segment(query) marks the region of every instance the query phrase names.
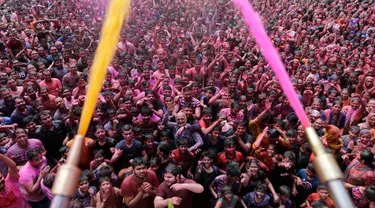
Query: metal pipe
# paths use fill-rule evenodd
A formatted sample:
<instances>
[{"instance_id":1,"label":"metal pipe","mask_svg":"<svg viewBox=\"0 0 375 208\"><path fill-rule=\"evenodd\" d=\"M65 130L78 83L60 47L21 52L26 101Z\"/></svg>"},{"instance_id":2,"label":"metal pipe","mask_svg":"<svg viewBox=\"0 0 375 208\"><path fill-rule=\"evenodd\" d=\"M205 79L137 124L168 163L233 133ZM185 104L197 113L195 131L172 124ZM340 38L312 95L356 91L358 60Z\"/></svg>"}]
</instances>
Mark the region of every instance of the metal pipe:
<instances>
[{"instance_id":1,"label":"metal pipe","mask_svg":"<svg viewBox=\"0 0 375 208\"><path fill-rule=\"evenodd\" d=\"M307 137L308 137L309 143L313 151L315 156L313 161L314 167L319 178L322 183L327 185L334 200L337 207L342 208L350 208L355 207L350 197L341 180L343 179L343 175L335 159L332 154L326 152L324 147L315 131L313 127L309 127L305 129Z\"/></svg>"},{"instance_id":2,"label":"metal pipe","mask_svg":"<svg viewBox=\"0 0 375 208\"><path fill-rule=\"evenodd\" d=\"M67 208L69 204L71 198L75 196L77 189L81 172L81 171L78 167L79 162L83 145L84 137L81 135L76 135L73 141L73 144L68 156L66 164L60 167L58 172L53 186L52 191L55 196L52 200L50 208Z\"/></svg>"},{"instance_id":3,"label":"metal pipe","mask_svg":"<svg viewBox=\"0 0 375 208\"><path fill-rule=\"evenodd\" d=\"M350 208L354 207L354 206L351 199L348 194L341 180L333 180L328 182L327 181L327 185L330 193L334 200L336 207L343 208Z\"/></svg>"}]
</instances>

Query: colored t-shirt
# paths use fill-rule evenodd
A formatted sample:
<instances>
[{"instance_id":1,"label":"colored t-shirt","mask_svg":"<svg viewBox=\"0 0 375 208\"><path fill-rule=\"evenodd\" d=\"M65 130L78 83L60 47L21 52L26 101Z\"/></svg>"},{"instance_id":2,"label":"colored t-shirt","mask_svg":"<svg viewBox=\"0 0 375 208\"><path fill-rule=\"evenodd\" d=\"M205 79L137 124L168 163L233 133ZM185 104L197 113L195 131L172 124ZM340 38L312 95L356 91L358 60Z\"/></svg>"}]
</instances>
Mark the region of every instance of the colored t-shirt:
<instances>
[{"instance_id":1,"label":"colored t-shirt","mask_svg":"<svg viewBox=\"0 0 375 208\"><path fill-rule=\"evenodd\" d=\"M180 204L181 205L174 205L174 208L192 208L193 194L193 193L187 190L183 190L175 191L171 190L169 186L164 182L160 184L156 191L156 195L165 199L173 197L180 197L182 200ZM189 183L193 184L197 183L193 180L183 178L181 182L182 183Z\"/></svg>"},{"instance_id":2,"label":"colored t-shirt","mask_svg":"<svg viewBox=\"0 0 375 208\"><path fill-rule=\"evenodd\" d=\"M55 96L59 96L60 90L62 87L60 80L56 78L50 78L52 79L51 82L45 82L44 80L39 83L40 87L44 87L48 88L50 94L51 94Z\"/></svg>"},{"instance_id":3,"label":"colored t-shirt","mask_svg":"<svg viewBox=\"0 0 375 208\"><path fill-rule=\"evenodd\" d=\"M124 198L131 197L135 197L138 193L138 191L141 186L143 182L142 183L137 180L134 176L135 175L131 175L127 177L126 177L122 184L121 185L121 192ZM142 207L153 207L154 196L151 196L147 194L144 194L142 198L137 204L133 206L129 206L129 208ZM147 170L146 174L146 178L144 182L148 182L149 183L155 188L159 186L159 182L157 177L155 173L151 170Z\"/></svg>"},{"instance_id":4,"label":"colored t-shirt","mask_svg":"<svg viewBox=\"0 0 375 208\"><path fill-rule=\"evenodd\" d=\"M298 176L302 181L303 182L301 186L297 186L298 196L303 200L305 200L308 196L316 191L319 184L319 180L318 177L314 177L313 179L308 179L306 172L306 169L302 169L297 172L296 176Z\"/></svg>"},{"instance_id":5,"label":"colored t-shirt","mask_svg":"<svg viewBox=\"0 0 375 208\"><path fill-rule=\"evenodd\" d=\"M218 197L221 197L221 190L224 185L225 185L225 181L227 176L224 174L218 176L212 181L211 185L214 191L217 193ZM233 183L231 187L232 187L233 194L237 194L239 186L239 181L235 181L237 182Z\"/></svg>"},{"instance_id":6,"label":"colored t-shirt","mask_svg":"<svg viewBox=\"0 0 375 208\"><path fill-rule=\"evenodd\" d=\"M4 192L0 192L0 207L13 208L28 208L30 207L28 203L25 200L23 196L18 182L19 178L20 177L15 177L8 174L5 180L5 185Z\"/></svg>"},{"instance_id":7,"label":"colored t-shirt","mask_svg":"<svg viewBox=\"0 0 375 208\"><path fill-rule=\"evenodd\" d=\"M265 208L269 207L270 199L271 198L267 195L265 195L265 196L261 202L257 203L255 200L255 192L251 192L247 194L242 198L245 203L248 207L257 208Z\"/></svg>"},{"instance_id":8,"label":"colored t-shirt","mask_svg":"<svg viewBox=\"0 0 375 208\"><path fill-rule=\"evenodd\" d=\"M218 156L217 161L218 167L224 170L225 170L227 166L230 161L235 161L241 164L243 161L244 163L244 158L241 152L237 151L235 151L235 154L233 158L229 158L225 152L220 153Z\"/></svg>"},{"instance_id":9,"label":"colored t-shirt","mask_svg":"<svg viewBox=\"0 0 375 208\"><path fill-rule=\"evenodd\" d=\"M90 163L91 159L93 155L93 153L92 149L87 147L85 144L89 142L93 142L95 141L89 138L85 137L84 140L84 146L83 144L80 158L80 165L83 165L84 167L88 167ZM67 142L66 146L71 147L73 145L73 141L75 140L71 140Z\"/></svg>"},{"instance_id":10,"label":"colored t-shirt","mask_svg":"<svg viewBox=\"0 0 375 208\"><path fill-rule=\"evenodd\" d=\"M123 140L118 143L117 142L116 149L124 150L121 156L117 162L118 166L120 166L121 170L123 168L129 167L130 164L129 161L137 157L142 157L142 153L144 150L142 143L136 140L133 140L133 143L131 147L126 146L126 144L124 140Z\"/></svg>"},{"instance_id":11,"label":"colored t-shirt","mask_svg":"<svg viewBox=\"0 0 375 208\"><path fill-rule=\"evenodd\" d=\"M15 162L17 166L21 166L26 164L28 160L27 155L27 153L29 150L38 148L39 149L43 152L45 151L44 147L40 140L36 139L28 139L28 145L25 149L20 147L17 143L13 145L8 149L7 156L13 160Z\"/></svg>"},{"instance_id":12,"label":"colored t-shirt","mask_svg":"<svg viewBox=\"0 0 375 208\"><path fill-rule=\"evenodd\" d=\"M42 169L43 170L47 165L47 161L45 157L43 155L43 161L42 165L38 168L34 168L28 161L19 172L20 177L19 179L19 183L21 186L21 190L26 200L32 202L38 202L44 199L47 196L41 191L43 190L39 190L39 192L31 196L25 189L22 185L29 184L34 184L37 180Z\"/></svg>"},{"instance_id":13,"label":"colored t-shirt","mask_svg":"<svg viewBox=\"0 0 375 208\"><path fill-rule=\"evenodd\" d=\"M311 193L307 199L307 202L308 200L310 204L315 201L321 201L321 198L319 194L317 193L312 193L312 195ZM325 201L329 207L330 208L335 208L335 205L332 199L331 198L327 198Z\"/></svg>"},{"instance_id":14,"label":"colored t-shirt","mask_svg":"<svg viewBox=\"0 0 375 208\"><path fill-rule=\"evenodd\" d=\"M348 191L352 199L355 206L359 208L368 208L370 203L370 201L369 200L365 198L364 193L363 195L360 191L360 186L355 186L357 187L350 188Z\"/></svg>"},{"instance_id":15,"label":"colored t-shirt","mask_svg":"<svg viewBox=\"0 0 375 208\"><path fill-rule=\"evenodd\" d=\"M232 115L231 112L230 108L225 108L221 110L220 109L220 114L221 114L226 116L229 122L231 122L235 123L239 121L244 119L244 115L242 111L241 111L236 115Z\"/></svg>"},{"instance_id":16,"label":"colored t-shirt","mask_svg":"<svg viewBox=\"0 0 375 208\"><path fill-rule=\"evenodd\" d=\"M178 165L180 165L184 172L187 172L189 168L190 168L194 161L195 155L191 152L188 151L186 154L181 154L180 150L178 149L176 149L172 151L172 156Z\"/></svg>"}]
</instances>

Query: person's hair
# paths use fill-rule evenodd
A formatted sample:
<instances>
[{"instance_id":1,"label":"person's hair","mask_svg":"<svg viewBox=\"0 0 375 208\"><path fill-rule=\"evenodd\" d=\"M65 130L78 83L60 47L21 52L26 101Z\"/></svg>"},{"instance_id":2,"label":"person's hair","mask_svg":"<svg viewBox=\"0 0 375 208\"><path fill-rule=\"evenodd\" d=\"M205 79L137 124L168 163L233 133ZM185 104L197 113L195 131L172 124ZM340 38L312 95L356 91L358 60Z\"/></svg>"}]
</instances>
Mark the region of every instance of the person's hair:
<instances>
[{"instance_id":1,"label":"person's hair","mask_svg":"<svg viewBox=\"0 0 375 208\"><path fill-rule=\"evenodd\" d=\"M17 136L17 134L18 134L22 133L27 134L25 130L25 129L22 128L18 128L14 131L14 135Z\"/></svg>"},{"instance_id":2,"label":"person's hair","mask_svg":"<svg viewBox=\"0 0 375 208\"><path fill-rule=\"evenodd\" d=\"M81 174L80 178L79 183L86 182L84 181L90 182L90 178L86 175L85 174Z\"/></svg>"},{"instance_id":3,"label":"person's hair","mask_svg":"<svg viewBox=\"0 0 375 208\"><path fill-rule=\"evenodd\" d=\"M204 157L207 157L213 160L214 160L214 154L211 152L213 151L207 150L203 152L202 152L201 156L202 160Z\"/></svg>"},{"instance_id":4,"label":"person's hair","mask_svg":"<svg viewBox=\"0 0 375 208\"><path fill-rule=\"evenodd\" d=\"M40 112L39 114L40 118L42 116L51 116L51 112L47 110L44 110Z\"/></svg>"},{"instance_id":5,"label":"person's hair","mask_svg":"<svg viewBox=\"0 0 375 208\"><path fill-rule=\"evenodd\" d=\"M374 154L370 151L366 149L364 149L360 154L360 159L364 161L365 164L371 167L373 167L373 164L372 164L374 160Z\"/></svg>"},{"instance_id":6,"label":"person's hair","mask_svg":"<svg viewBox=\"0 0 375 208\"><path fill-rule=\"evenodd\" d=\"M26 100L23 98L24 97L18 96L14 98L14 102L16 100Z\"/></svg>"},{"instance_id":7,"label":"person's hair","mask_svg":"<svg viewBox=\"0 0 375 208\"><path fill-rule=\"evenodd\" d=\"M375 185L370 185L372 186L367 187L364 192L365 197L370 201L373 202L375 202Z\"/></svg>"},{"instance_id":8,"label":"person's hair","mask_svg":"<svg viewBox=\"0 0 375 208\"><path fill-rule=\"evenodd\" d=\"M144 136L144 141L151 140L155 140L155 136L151 133L146 133Z\"/></svg>"},{"instance_id":9,"label":"person's hair","mask_svg":"<svg viewBox=\"0 0 375 208\"><path fill-rule=\"evenodd\" d=\"M97 175L100 179L100 177L109 176L110 178L111 174L112 176L113 170L112 166L106 165L102 167L101 167L98 173L97 174Z\"/></svg>"},{"instance_id":10,"label":"person's hair","mask_svg":"<svg viewBox=\"0 0 375 208\"><path fill-rule=\"evenodd\" d=\"M225 185L221 188L221 192L222 196L226 194L232 194L233 193L232 188L231 186Z\"/></svg>"},{"instance_id":11,"label":"person's hair","mask_svg":"<svg viewBox=\"0 0 375 208\"><path fill-rule=\"evenodd\" d=\"M335 100L332 104L332 106L337 105L337 104L340 105L341 108L343 104L341 100Z\"/></svg>"},{"instance_id":12,"label":"person's hair","mask_svg":"<svg viewBox=\"0 0 375 208\"><path fill-rule=\"evenodd\" d=\"M226 175L229 176L235 176L239 177L241 175L240 166L237 162L233 161L230 161L228 165L227 166L226 171Z\"/></svg>"},{"instance_id":13,"label":"person's hair","mask_svg":"<svg viewBox=\"0 0 375 208\"><path fill-rule=\"evenodd\" d=\"M134 126L133 129L134 134L137 135L142 133L142 128L139 126Z\"/></svg>"},{"instance_id":14,"label":"person's hair","mask_svg":"<svg viewBox=\"0 0 375 208\"><path fill-rule=\"evenodd\" d=\"M291 161L295 161L296 157L295 153L292 151L286 151L283 155L283 157L287 158Z\"/></svg>"},{"instance_id":15,"label":"person's hair","mask_svg":"<svg viewBox=\"0 0 375 208\"><path fill-rule=\"evenodd\" d=\"M34 117L30 115L31 116L28 116L24 118L23 119L23 123L26 124L30 123L31 122L35 122L35 121Z\"/></svg>"},{"instance_id":16,"label":"person's hair","mask_svg":"<svg viewBox=\"0 0 375 208\"><path fill-rule=\"evenodd\" d=\"M302 144L302 146L308 153L312 153L312 150L308 142L304 142L306 143Z\"/></svg>"},{"instance_id":17,"label":"person's hair","mask_svg":"<svg viewBox=\"0 0 375 208\"><path fill-rule=\"evenodd\" d=\"M48 173L47 175L43 177L43 185L48 188L51 189L53 185L55 178L55 174L53 173Z\"/></svg>"},{"instance_id":18,"label":"person's hair","mask_svg":"<svg viewBox=\"0 0 375 208\"><path fill-rule=\"evenodd\" d=\"M82 176L86 176L87 177L89 182L93 181L95 177L94 172L90 170L86 169L84 170L83 170L81 174Z\"/></svg>"},{"instance_id":19,"label":"person's hair","mask_svg":"<svg viewBox=\"0 0 375 208\"><path fill-rule=\"evenodd\" d=\"M247 129L247 124L249 123L245 122L247 121L241 120L237 122L236 125L237 129L239 126L246 128L244 129Z\"/></svg>"},{"instance_id":20,"label":"person's hair","mask_svg":"<svg viewBox=\"0 0 375 208\"><path fill-rule=\"evenodd\" d=\"M33 159L35 157L43 153L42 152L39 148L33 148L35 149L31 149L27 151L27 157L29 161Z\"/></svg>"},{"instance_id":21,"label":"person's hair","mask_svg":"<svg viewBox=\"0 0 375 208\"><path fill-rule=\"evenodd\" d=\"M172 90L172 88L168 85L164 85L163 88L164 92L166 90Z\"/></svg>"},{"instance_id":22,"label":"person's hair","mask_svg":"<svg viewBox=\"0 0 375 208\"><path fill-rule=\"evenodd\" d=\"M160 161L157 157L151 157L150 161L149 162L149 166L151 167L160 166L161 162Z\"/></svg>"},{"instance_id":23,"label":"person's hair","mask_svg":"<svg viewBox=\"0 0 375 208\"><path fill-rule=\"evenodd\" d=\"M99 124L95 126L95 132L102 129L105 130L104 126Z\"/></svg>"},{"instance_id":24,"label":"person's hair","mask_svg":"<svg viewBox=\"0 0 375 208\"><path fill-rule=\"evenodd\" d=\"M178 140L177 143L178 146L188 146L188 141L184 139L180 140Z\"/></svg>"},{"instance_id":25,"label":"person's hair","mask_svg":"<svg viewBox=\"0 0 375 208\"><path fill-rule=\"evenodd\" d=\"M121 129L121 132L125 131L129 131L133 130L133 127L129 124L124 125Z\"/></svg>"},{"instance_id":26,"label":"person's hair","mask_svg":"<svg viewBox=\"0 0 375 208\"><path fill-rule=\"evenodd\" d=\"M150 94L152 95L156 95L155 94L153 90L145 90L145 94L146 96Z\"/></svg>"},{"instance_id":27,"label":"person's hair","mask_svg":"<svg viewBox=\"0 0 375 208\"><path fill-rule=\"evenodd\" d=\"M142 157L137 157L133 159L132 166L134 169L136 166L145 165L147 168L147 160Z\"/></svg>"},{"instance_id":28,"label":"person's hair","mask_svg":"<svg viewBox=\"0 0 375 208\"><path fill-rule=\"evenodd\" d=\"M172 135L171 136L171 131L168 129L163 129L160 133L160 137L171 137Z\"/></svg>"},{"instance_id":29,"label":"person's hair","mask_svg":"<svg viewBox=\"0 0 375 208\"><path fill-rule=\"evenodd\" d=\"M258 159L254 158L251 159L246 163L245 168L247 169L250 165L254 163L255 164L259 167L260 167L260 163Z\"/></svg>"},{"instance_id":30,"label":"person's hair","mask_svg":"<svg viewBox=\"0 0 375 208\"><path fill-rule=\"evenodd\" d=\"M8 137L9 135L5 132L0 132L0 138Z\"/></svg>"},{"instance_id":31,"label":"person's hair","mask_svg":"<svg viewBox=\"0 0 375 208\"><path fill-rule=\"evenodd\" d=\"M372 135L371 131L367 129L362 129L359 134L360 138L362 135Z\"/></svg>"},{"instance_id":32,"label":"person's hair","mask_svg":"<svg viewBox=\"0 0 375 208\"><path fill-rule=\"evenodd\" d=\"M289 137L294 137L292 138L297 137L297 131L294 129L289 129L288 131L287 129L286 136Z\"/></svg>"},{"instance_id":33,"label":"person's hair","mask_svg":"<svg viewBox=\"0 0 375 208\"><path fill-rule=\"evenodd\" d=\"M189 108L193 109L193 107L192 103L186 102L185 102L183 106L183 108Z\"/></svg>"},{"instance_id":34,"label":"person's hair","mask_svg":"<svg viewBox=\"0 0 375 208\"><path fill-rule=\"evenodd\" d=\"M203 116L208 114L212 114L212 112L210 108L205 108L202 110L202 114Z\"/></svg>"},{"instance_id":35,"label":"person's hair","mask_svg":"<svg viewBox=\"0 0 375 208\"><path fill-rule=\"evenodd\" d=\"M170 151L171 153L172 148L169 142L168 142L163 141L159 143L158 147L160 152L162 152L164 154L169 155Z\"/></svg>"},{"instance_id":36,"label":"person's hair","mask_svg":"<svg viewBox=\"0 0 375 208\"><path fill-rule=\"evenodd\" d=\"M224 142L224 147L229 147L235 145L235 143L233 139L226 139Z\"/></svg>"},{"instance_id":37,"label":"person's hair","mask_svg":"<svg viewBox=\"0 0 375 208\"><path fill-rule=\"evenodd\" d=\"M299 119L298 119L297 115L293 112L289 114L288 114L286 118L289 123L292 124L297 124Z\"/></svg>"},{"instance_id":38,"label":"person's hair","mask_svg":"<svg viewBox=\"0 0 375 208\"><path fill-rule=\"evenodd\" d=\"M231 109L237 108L238 109L242 108L241 107L241 104L239 102L235 101L231 103Z\"/></svg>"},{"instance_id":39,"label":"person's hair","mask_svg":"<svg viewBox=\"0 0 375 208\"><path fill-rule=\"evenodd\" d=\"M99 183L99 187L103 182L107 182L111 183L111 181L110 177L106 176L102 177L100 177L98 181Z\"/></svg>"},{"instance_id":40,"label":"person's hair","mask_svg":"<svg viewBox=\"0 0 375 208\"><path fill-rule=\"evenodd\" d=\"M165 173L170 173L175 176L180 175L182 174L182 170L181 167L177 166L179 165L172 164L168 164L168 165L165 169Z\"/></svg>"},{"instance_id":41,"label":"person's hair","mask_svg":"<svg viewBox=\"0 0 375 208\"><path fill-rule=\"evenodd\" d=\"M95 151L94 152L94 158L104 157L105 155L104 150L103 149L99 149Z\"/></svg>"},{"instance_id":42,"label":"person's hair","mask_svg":"<svg viewBox=\"0 0 375 208\"><path fill-rule=\"evenodd\" d=\"M316 173L315 169L313 165L314 164L310 162L307 166L307 168L305 169L307 169L314 174Z\"/></svg>"},{"instance_id":43,"label":"person's hair","mask_svg":"<svg viewBox=\"0 0 375 208\"><path fill-rule=\"evenodd\" d=\"M326 207L328 208L328 204L326 202L319 200L318 201L314 201L311 203L311 207L314 208L326 208Z\"/></svg>"},{"instance_id":44,"label":"person's hair","mask_svg":"<svg viewBox=\"0 0 375 208\"><path fill-rule=\"evenodd\" d=\"M183 88L183 92L187 92L192 90L190 86L185 87Z\"/></svg>"},{"instance_id":45,"label":"person's hair","mask_svg":"<svg viewBox=\"0 0 375 208\"><path fill-rule=\"evenodd\" d=\"M132 97L130 96L126 96L124 97L119 99L119 104L122 104L128 101L133 101Z\"/></svg>"},{"instance_id":46,"label":"person's hair","mask_svg":"<svg viewBox=\"0 0 375 208\"><path fill-rule=\"evenodd\" d=\"M279 187L279 193L281 196L290 197L291 195L291 190L288 186L284 185L283 185Z\"/></svg>"},{"instance_id":47,"label":"person's hair","mask_svg":"<svg viewBox=\"0 0 375 208\"><path fill-rule=\"evenodd\" d=\"M263 183L258 183L255 189L257 191L259 191L265 193L267 192L267 185Z\"/></svg>"},{"instance_id":48,"label":"person's hair","mask_svg":"<svg viewBox=\"0 0 375 208\"><path fill-rule=\"evenodd\" d=\"M350 127L350 131L353 131L358 133L362 130L361 129L359 126L355 125Z\"/></svg>"},{"instance_id":49,"label":"person's hair","mask_svg":"<svg viewBox=\"0 0 375 208\"><path fill-rule=\"evenodd\" d=\"M150 105L143 105L140 110L141 115L144 116L152 116L153 113L150 107L148 106Z\"/></svg>"},{"instance_id":50,"label":"person's hair","mask_svg":"<svg viewBox=\"0 0 375 208\"><path fill-rule=\"evenodd\" d=\"M324 190L328 191L328 189L326 185L322 184L320 184L317 188L318 192L320 190Z\"/></svg>"}]
</instances>

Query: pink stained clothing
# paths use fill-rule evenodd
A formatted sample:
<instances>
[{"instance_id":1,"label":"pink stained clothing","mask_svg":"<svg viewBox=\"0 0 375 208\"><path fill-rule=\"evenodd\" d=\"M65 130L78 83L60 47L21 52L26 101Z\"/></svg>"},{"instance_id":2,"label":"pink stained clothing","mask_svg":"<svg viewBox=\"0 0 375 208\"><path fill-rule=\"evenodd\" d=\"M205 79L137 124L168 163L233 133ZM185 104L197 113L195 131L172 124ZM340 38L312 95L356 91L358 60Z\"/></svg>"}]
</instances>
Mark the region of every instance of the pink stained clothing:
<instances>
[{"instance_id":1,"label":"pink stained clothing","mask_svg":"<svg viewBox=\"0 0 375 208\"><path fill-rule=\"evenodd\" d=\"M30 208L30 205L26 202L24 197L23 196L18 182L19 178L19 176L15 177L8 174L5 180L5 187L4 192L0 192L0 207L13 208Z\"/></svg>"},{"instance_id":2,"label":"pink stained clothing","mask_svg":"<svg viewBox=\"0 0 375 208\"><path fill-rule=\"evenodd\" d=\"M38 178L41 171L42 170L47 166L47 161L45 157L43 155L43 161L42 165L38 168L36 168L32 167L30 163L28 161L25 165L19 172L20 178L19 177L19 182L21 189L22 193L27 201L34 202L38 202L42 200L42 199L47 196L41 190L36 194L32 196L30 196L28 192L24 189L23 185L28 184L34 184Z\"/></svg>"},{"instance_id":3,"label":"pink stained clothing","mask_svg":"<svg viewBox=\"0 0 375 208\"><path fill-rule=\"evenodd\" d=\"M44 80L39 83L40 87L44 87L48 88L49 92L49 94L51 94L55 96L59 96L60 91L62 87L62 85L59 79L53 78L51 78L51 82L48 83Z\"/></svg>"},{"instance_id":4,"label":"pink stained clothing","mask_svg":"<svg viewBox=\"0 0 375 208\"><path fill-rule=\"evenodd\" d=\"M21 166L26 164L28 160L27 156L27 152L32 149L38 148L39 149L43 152L45 151L44 147L40 140L36 139L28 139L28 143L26 148L22 148L16 143L9 148L7 154L7 156L13 160L16 164L17 166Z\"/></svg>"},{"instance_id":5,"label":"pink stained clothing","mask_svg":"<svg viewBox=\"0 0 375 208\"><path fill-rule=\"evenodd\" d=\"M45 194L51 201L54 195L52 192L52 190L44 185L43 182L44 182L43 180L45 179L42 179L40 185L41 183L41 189L44 194Z\"/></svg>"},{"instance_id":6,"label":"pink stained clothing","mask_svg":"<svg viewBox=\"0 0 375 208\"><path fill-rule=\"evenodd\" d=\"M165 74L163 75L167 74L167 68L166 70L165 68L164 73L162 73L158 70L154 72L153 71L152 78L153 79L157 80L161 79L162 75Z\"/></svg>"},{"instance_id":7,"label":"pink stained clothing","mask_svg":"<svg viewBox=\"0 0 375 208\"><path fill-rule=\"evenodd\" d=\"M131 68L130 74L131 78L135 79L139 77L141 75L138 71L137 69L133 68L132 70Z\"/></svg>"},{"instance_id":8,"label":"pink stained clothing","mask_svg":"<svg viewBox=\"0 0 375 208\"><path fill-rule=\"evenodd\" d=\"M128 53L132 53L131 54L135 52L135 48L133 44L127 41L128 42L124 43L122 41L118 43L117 46L119 48L128 52Z\"/></svg>"},{"instance_id":9,"label":"pink stained clothing","mask_svg":"<svg viewBox=\"0 0 375 208\"><path fill-rule=\"evenodd\" d=\"M225 108L220 111L220 114L222 114L226 116L229 122L233 122L235 123L239 121L244 119L244 115L242 111L241 111L235 116L231 115L231 113L230 108Z\"/></svg>"},{"instance_id":10,"label":"pink stained clothing","mask_svg":"<svg viewBox=\"0 0 375 208\"><path fill-rule=\"evenodd\" d=\"M111 66L110 66L106 69L108 69L108 71L112 74L113 78L117 79L117 77L119 73L118 71Z\"/></svg>"},{"instance_id":11,"label":"pink stained clothing","mask_svg":"<svg viewBox=\"0 0 375 208\"><path fill-rule=\"evenodd\" d=\"M86 90L82 92L82 90L79 95L79 96L84 95L86 95L87 90L88 86L89 85L86 85L85 89ZM73 89L72 94L75 95L79 89L79 87L77 87Z\"/></svg>"},{"instance_id":12,"label":"pink stained clothing","mask_svg":"<svg viewBox=\"0 0 375 208\"><path fill-rule=\"evenodd\" d=\"M69 101L65 98L63 98L64 103L65 107L69 110L71 107L73 103L74 99L74 97L72 96L70 101Z\"/></svg>"},{"instance_id":13,"label":"pink stained clothing","mask_svg":"<svg viewBox=\"0 0 375 208\"><path fill-rule=\"evenodd\" d=\"M151 122L157 123L162 119L154 114L152 114L151 118ZM137 118L138 119L142 120L143 122L143 118L141 114L139 114Z\"/></svg>"},{"instance_id":14,"label":"pink stained clothing","mask_svg":"<svg viewBox=\"0 0 375 208\"><path fill-rule=\"evenodd\" d=\"M17 86L17 90L15 91L11 91L13 90L9 89L10 94L12 97L13 98L18 97L16 96L20 96L21 92L23 91L23 87Z\"/></svg>"}]
</instances>

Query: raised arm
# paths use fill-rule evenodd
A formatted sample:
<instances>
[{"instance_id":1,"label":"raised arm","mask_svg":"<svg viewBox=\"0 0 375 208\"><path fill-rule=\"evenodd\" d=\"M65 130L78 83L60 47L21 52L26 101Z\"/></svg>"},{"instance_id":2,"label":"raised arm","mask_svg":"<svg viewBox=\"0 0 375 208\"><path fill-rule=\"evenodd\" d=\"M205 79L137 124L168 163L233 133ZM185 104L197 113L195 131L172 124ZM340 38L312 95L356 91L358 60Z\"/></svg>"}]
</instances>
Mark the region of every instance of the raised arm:
<instances>
[{"instance_id":1,"label":"raised arm","mask_svg":"<svg viewBox=\"0 0 375 208\"><path fill-rule=\"evenodd\" d=\"M4 163L6 167L7 166L9 170L9 175L13 177L18 177L18 170L16 164L13 160L6 156L2 154L0 154L0 161Z\"/></svg>"}]
</instances>

